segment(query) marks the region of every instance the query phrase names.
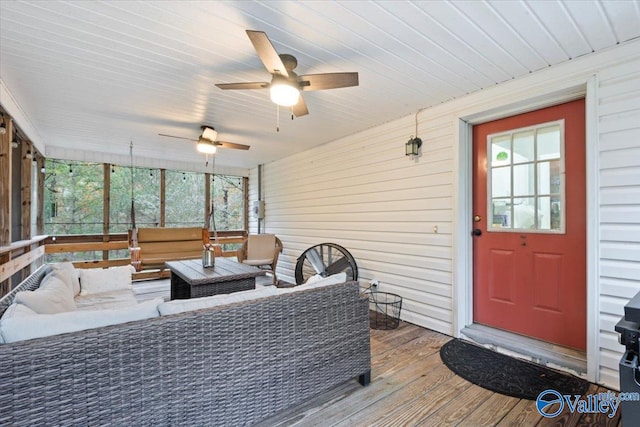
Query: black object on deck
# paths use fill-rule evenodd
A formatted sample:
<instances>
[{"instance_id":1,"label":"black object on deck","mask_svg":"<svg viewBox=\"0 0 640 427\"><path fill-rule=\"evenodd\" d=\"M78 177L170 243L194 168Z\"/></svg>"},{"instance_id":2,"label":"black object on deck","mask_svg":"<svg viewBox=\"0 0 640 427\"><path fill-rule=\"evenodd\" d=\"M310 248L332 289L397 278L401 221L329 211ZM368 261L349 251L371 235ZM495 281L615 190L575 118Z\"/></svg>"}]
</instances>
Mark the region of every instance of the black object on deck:
<instances>
[{"instance_id":1,"label":"black object on deck","mask_svg":"<svg viewBox=\"0 0 640 427\"><path fill-rule=\"evenodd\" d=\"M640 393L640 369L639 365L640 345L640 291L624 308L625 316L616 324L615 329L620 335L620 343L626 347L626 350L619 363L620 393ZM627 426L636 425L637 421L640 420L640 401L632 401L624 400L621 402L622 416L622 425Z\"/></svg>"},{"instance_id":2,"label":"black object on deck","mask_svg":"<svg viewBox=\"0 0 640 427\"><path fill-rule=\"evenodd\" d=\"M402 297L396 294L383 292L373 291L369 292L370 320L370 329L388 330L397 328L399 324L402 304Z\"/></svg>"}]
</instances>

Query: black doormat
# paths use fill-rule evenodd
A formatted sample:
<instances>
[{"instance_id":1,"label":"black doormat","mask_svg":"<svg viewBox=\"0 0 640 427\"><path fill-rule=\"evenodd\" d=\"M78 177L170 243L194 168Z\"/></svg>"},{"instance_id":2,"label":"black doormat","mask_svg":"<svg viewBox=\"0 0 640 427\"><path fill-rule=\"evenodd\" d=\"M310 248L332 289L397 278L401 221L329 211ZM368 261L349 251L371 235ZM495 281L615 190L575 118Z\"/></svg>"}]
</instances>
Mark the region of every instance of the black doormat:
<instances>
[{"instance_id":1,"label":"black doormat","mask_svg":"<svg viewBox=\"0 0 640 427\"><path fill-rule=\"evenodd\" d=\"M550 389L558 391L563 395L584 395L589 387L589 382L545 367L511 357L459 339L453 339L441 347L440 354L442 359L446 366L458 375L472 383L498 393L523 399L536 400L541 392Z\"/></svg>"}]
</instances>

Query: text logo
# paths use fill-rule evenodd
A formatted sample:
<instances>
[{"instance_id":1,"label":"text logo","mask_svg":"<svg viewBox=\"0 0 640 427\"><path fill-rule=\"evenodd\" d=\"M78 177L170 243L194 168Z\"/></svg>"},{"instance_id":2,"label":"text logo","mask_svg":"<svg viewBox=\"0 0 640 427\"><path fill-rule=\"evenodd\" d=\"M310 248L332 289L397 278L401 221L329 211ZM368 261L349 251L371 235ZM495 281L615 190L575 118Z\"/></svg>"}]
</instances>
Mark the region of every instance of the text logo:
<instances>
[{"instance_id":1,"label":"text logo","mask_svg":"<svg viewBox=\"0 0 640 427\"><path fill-rule=\"evenodd\" d=\"M536 407L538 411L543 417L551 418L561 414L565 407L572 413L576 412L582 414L606 414L610 418L614 417L621 403L625 401L631 401L636 402L640 401L640 393L636 392L620 392L619 394L609 391L584 396L578 395L563 395L557 391L552 389L548 389L540 393L536 400Z\"/></svg>"},{"instance_id":2,"label":"text logo","mask_svg":"<svg viewBox=\"0 0 640 427\"><path fill-rule=\"evenodd\" d=\"M536 402L536 406L539 413L544 417L550 418L554 417L558 415L563 411L564 407L564 400L562 395L558 392L554 390L550 389L542 392L538 395ZM557 408L553 406L557 404Z\"/></svg>"}]
</instances>

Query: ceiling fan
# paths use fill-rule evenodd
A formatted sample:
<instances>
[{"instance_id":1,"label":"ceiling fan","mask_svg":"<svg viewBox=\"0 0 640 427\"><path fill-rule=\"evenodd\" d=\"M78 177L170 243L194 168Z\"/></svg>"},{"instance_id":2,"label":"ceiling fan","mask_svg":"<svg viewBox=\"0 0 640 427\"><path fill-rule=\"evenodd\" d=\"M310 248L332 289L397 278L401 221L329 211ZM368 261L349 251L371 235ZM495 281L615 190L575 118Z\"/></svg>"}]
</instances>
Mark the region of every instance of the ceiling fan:
<instances>
[{"instance_id":1,"label":"ceiling fan","mask_svg":"<svg viewBox=\"0 0 640 427\"><path fill-rule=\"evenodd\" d=\"M326 73L318 74L298 75L293 71L297 66L297 59L291 54L278 54L265 32L259 31L245 30L262 62L272 76L271 82L224 83L216 84L218 88L227 90L246 89L270 89L271 100L278 105L291 107L293 114L297 117L305 115L309 113L307 106L300 93L302 91L309 91L358 86L359 82L357 72Z\"/></svg>"},{"instance_id":2,"label":"ceiling fan","mask_svg":"<svg viewBox=\"0 0 640 427\"><path fill-rule=\"evenodd\" d=\"M251 146L241 144L217 140L218 132L213 127L205 125L201 126L202 132L201 136L197 140L195 139L165 134L157 134L161 136L197 142L197 151L207 154L213 154L217 151L217 147L228 148L233 149L248 150Z\"/></svg>"}]
</instances>

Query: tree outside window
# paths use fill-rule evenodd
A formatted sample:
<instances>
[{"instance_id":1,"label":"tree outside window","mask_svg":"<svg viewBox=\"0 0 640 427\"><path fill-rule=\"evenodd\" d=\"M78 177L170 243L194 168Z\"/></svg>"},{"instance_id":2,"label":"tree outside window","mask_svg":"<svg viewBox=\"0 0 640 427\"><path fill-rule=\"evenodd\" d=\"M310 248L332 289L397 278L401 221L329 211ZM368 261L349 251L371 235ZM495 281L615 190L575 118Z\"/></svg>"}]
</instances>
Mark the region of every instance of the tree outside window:
<instances>
[{"instance_id":1,"label":"tree outside window","mask_svg":"<svg viewBox=\"0 0 640 427\"><path fill-rule=\"evenodd\" d=\"M211 231L216 230L244 230L244 205L243 178L234 176L214 175L211 187L211 197L214 214L209 228ZM222 250L229 251L239 250L240 244L224 244Z\"/></svg>"},{"instance_id":2,"label":"tree outside window","mask_svg":"<svg viewBox=\"0 0 640 427\"><path fill-rule=\"evenodd\" d=\"M166 227L203 227L205 218L204 187L204 174L186 173L175 171L167 171L165 175L166 184L165 197Z\"/></svg>"},{"instance_id":3,"label":"tree outside window","mask_svg":"<svg viewBox=\"0 0 640 427\"><path fill-rule=\"evenodd\" d=\"M239 177L223 175L215 175L212 179L211 194L215 215L215 226L217 230L244 230L244 203L243 178ZM213 224L211 224L209 229L213 230Z\"/></svg>"},{"instance_id":4,"label":"tree outside window","mask_svg":"<svg viewBox=\"0 0 640 427\"><path fill-rule=\"evenodd\" d=\"M94 234L103 232L103 164L75 163L64 163L56 161L47 160L45 168L45 210L45 233L53 235L66 234Z\"/></svg>"},{"instance_id":5,"label":"tree outside window","mask_svg":"<svg viewBox=\"0 0 640 427\"><path fill-rule=\"evenodd\" d=\"M131 202L132 192L131 181L132 175L134 181L133 194L135 210L136 227L160 227L160 172L156 169L135 168L116 166L112 166L110 176L110 233L125 233L132 227L131 212Z\"/></svg>"},{"instance_id":6,"label":"tree outside window","mask_svg":"<svg viewBox=\"0 0 640 427\"><path fill-rule=\"evenodd\" d=\"M45 188L44 201L44 228L45 234L54 235L103 234L103 195L104 185L102 164L66 162L47 160L45 168L46 172L44 184ZM47 257L49 262L59 261L63 259L79 259L90 260L101 259L101 252L84 252Z\"/></svg>"}]
</instances>

